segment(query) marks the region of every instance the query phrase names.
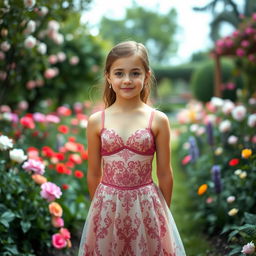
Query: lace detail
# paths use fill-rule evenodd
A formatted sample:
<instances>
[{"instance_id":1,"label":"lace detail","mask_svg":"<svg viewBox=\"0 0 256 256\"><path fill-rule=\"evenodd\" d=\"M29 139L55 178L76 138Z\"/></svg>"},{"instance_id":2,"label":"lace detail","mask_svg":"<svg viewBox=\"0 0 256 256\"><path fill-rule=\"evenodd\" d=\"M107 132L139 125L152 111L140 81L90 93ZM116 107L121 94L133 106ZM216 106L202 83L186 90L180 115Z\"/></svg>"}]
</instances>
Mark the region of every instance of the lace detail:
<instances>
[{"instance_id":1,"label":"lace detail","mask_svg":"<svg viewBox=\"0 0 256 256\"><path fill-rule=\"evenodd\" d=\"M155 148L154 137L150 128L144 128L136 130L136 131L129 136L126 142L125 143L121 137L120 137L116 131L112 129L102 128L101 135L101 144L102 142L101 151L101 155L108 155L116 153L126 148L136 153L141 154L151 155L155 153Z\"/></svg>"},{"instance_id":2,"label":"lace detail","mask_svg":"<svg viewBox=\"0 0 256 256\"><path fill-rule=\"evenodd\" d=\"M79 256L186 256L184 248L174 221L170 211L159 188L152 180L152 162L155 150L155 143L153 134L151 130L152 114L151 115L148 128L139 129L130 135L126 141L113 129L104 128L104 121L101 133L101 149L103 174L102 179L96 190L85 224L79 250Z\"/></svg>"}]
</instances>

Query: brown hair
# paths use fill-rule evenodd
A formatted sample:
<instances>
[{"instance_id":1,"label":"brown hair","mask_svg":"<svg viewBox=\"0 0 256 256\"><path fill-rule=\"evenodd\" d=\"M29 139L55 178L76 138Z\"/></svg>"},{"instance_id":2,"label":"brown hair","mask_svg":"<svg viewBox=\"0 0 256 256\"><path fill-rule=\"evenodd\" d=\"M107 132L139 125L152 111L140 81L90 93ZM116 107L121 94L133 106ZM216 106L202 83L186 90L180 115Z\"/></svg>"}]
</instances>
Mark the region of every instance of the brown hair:
<instances>
[{"instance_id":1,"label":"brown hair","mask_svg":"<svg viewBox=\"0 0 256 256\"><path fill-rule=\"evenodd\" d=\"M143 44L133 41L126 41L121 43L120 43L113 47L107 56L105 64L104 74L109 74L111 66L117 59L134 55L137 55L141 60L146 72L150 71L149 63L148 54L147 50ZM114 103L116 99L116 95L112 88L109 88L110 85L105 77L104 83L104 87L103 98L105 104L105 108L109 107L110 106ZM146 103L150 94L152 83L153 85L153 74L152 74L148 83L143 88L140 95L141 100Z\"/></svg>"}]
</instances>

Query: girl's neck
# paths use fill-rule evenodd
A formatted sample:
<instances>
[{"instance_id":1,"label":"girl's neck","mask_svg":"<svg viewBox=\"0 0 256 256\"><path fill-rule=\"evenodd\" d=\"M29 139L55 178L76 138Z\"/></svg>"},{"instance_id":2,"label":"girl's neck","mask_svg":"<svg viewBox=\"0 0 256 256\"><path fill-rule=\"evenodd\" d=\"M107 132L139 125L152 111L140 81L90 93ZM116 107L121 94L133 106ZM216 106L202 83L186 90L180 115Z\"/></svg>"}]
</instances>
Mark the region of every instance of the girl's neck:
<instances>
[{"instance_id":1,"label":"girl's neck","mask_svg":"<svg viewBox=\"0 0 256 256\"><path fill-rule=\"evenodd\" d=\"M136 98L127 100L119 99L117 98L114 104L112 105L113 109L117 109L121 112L129 112L137 109L145 105L145 104L140 98Z\"/></svg>"}]
</instances>

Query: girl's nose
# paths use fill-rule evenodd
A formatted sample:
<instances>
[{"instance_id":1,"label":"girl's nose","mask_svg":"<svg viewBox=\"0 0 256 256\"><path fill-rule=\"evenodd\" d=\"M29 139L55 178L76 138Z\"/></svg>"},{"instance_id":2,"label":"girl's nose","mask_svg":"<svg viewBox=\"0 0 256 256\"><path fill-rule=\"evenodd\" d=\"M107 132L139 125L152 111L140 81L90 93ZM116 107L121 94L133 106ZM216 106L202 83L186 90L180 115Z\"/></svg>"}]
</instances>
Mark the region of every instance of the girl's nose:
<instances>
[{"instance_id":1,"label":"girl's nose","mask_svg":"<svg viewBox=\"0 0 256 256\"><path fill-rule=\"evenodd\" d=\"M126 75L124 78L124 82L126 83L130 83L131 81L131 79L129 75Z\"/></svg>"}]
</instances>

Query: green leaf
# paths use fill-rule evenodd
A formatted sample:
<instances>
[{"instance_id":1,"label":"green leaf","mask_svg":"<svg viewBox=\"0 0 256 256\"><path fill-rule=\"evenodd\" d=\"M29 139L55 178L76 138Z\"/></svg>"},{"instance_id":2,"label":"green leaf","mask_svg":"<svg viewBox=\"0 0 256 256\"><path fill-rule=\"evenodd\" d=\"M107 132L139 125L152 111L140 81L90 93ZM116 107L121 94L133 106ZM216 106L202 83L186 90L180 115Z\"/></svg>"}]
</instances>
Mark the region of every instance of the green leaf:
<instances>
[{"instance_id":1,"label":"green leaf","mask_svg":"<svg viewBox=\"0 0 256 256\"><path fill-rule=\"evenodd\" d=\"M20 224L22 228L22 230L25 234L31 227L31 222L27 221L21 221Z\"/></svg>"},{"instance_id":2,"label":"green leaf","mask_svg":"<svg viewBox=\"0 0 256 256\"><path fill-rule=\"evenodd\" d=\"M6 211L8 212L4 212L1 216L0 219L0 223L6 227L9 228L9 223L15 218L15 214L10 211Z\"/></svg>"},{"instance_id":3,"label":"green leaf","mask_svg":"<svg viewBox=\"0 0 256 256\"><path fill-rule=\"evenodd\" d=\"M255 224L256 222L256 214L253 214L245 212L244 216L245 218L245 222L249 224Z\"/></svg>"}]
</instances>

